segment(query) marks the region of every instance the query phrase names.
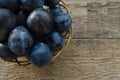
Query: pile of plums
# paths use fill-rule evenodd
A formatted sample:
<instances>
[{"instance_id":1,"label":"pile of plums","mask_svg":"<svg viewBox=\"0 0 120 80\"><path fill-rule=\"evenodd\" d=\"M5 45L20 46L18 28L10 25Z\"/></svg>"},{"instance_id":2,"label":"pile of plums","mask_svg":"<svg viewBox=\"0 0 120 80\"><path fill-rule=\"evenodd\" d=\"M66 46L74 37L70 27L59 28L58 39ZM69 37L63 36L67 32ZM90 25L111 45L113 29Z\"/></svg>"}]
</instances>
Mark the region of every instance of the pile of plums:
<instances>
[{"instance_id":1,"label":"pile of plums","mask_svg":"<svg viewBox=\"0 0 120 80\"><path fill-rule=\"evenodd\" d=\"M65 12L59 7L60 1L61 0L0 0L0 56L3 60L8 61L15 61L18 57L25 56L28 58L29 62L37 66L45 66L50 63L51 60L55 52L60 50L63 48L65 40L64 39L63 34L67 32L71 28L72 22L71 16ZM47 8L43 7L46 6Z\"/></svg>"}]
</instances>

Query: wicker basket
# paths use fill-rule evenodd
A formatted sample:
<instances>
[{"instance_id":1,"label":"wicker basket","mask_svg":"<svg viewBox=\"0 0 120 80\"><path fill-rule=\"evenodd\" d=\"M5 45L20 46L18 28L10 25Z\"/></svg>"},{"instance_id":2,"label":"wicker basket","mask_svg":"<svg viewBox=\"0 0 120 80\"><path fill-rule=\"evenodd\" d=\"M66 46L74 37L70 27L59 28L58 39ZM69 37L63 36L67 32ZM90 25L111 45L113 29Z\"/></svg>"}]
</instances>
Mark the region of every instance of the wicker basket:
<instances>
[{"instance_id":1,"label":"wicker basket","mask_svg":"<svg viewBox=\"0 0 120 80\"><path fill-rule=\"evenodd\" d=\"M58 56L62 54L62 53L65 49L66 48L67 48L72 38L72 25L68 32L64 33L64 38L66 39L65 42L65 43L62 49L54 53L53 57L51 61L51 62L55 60ZM15 61L11 61L9 62L18 63L20 65L26 65L30 64L30 61L29 63L28 58L24 57L18 57ZM69 10L66 6L65 2L62 0L61 1L59 5L62 9L65 9L63 10L71 16L71 12Z\"/></svg>"}]
</instances>

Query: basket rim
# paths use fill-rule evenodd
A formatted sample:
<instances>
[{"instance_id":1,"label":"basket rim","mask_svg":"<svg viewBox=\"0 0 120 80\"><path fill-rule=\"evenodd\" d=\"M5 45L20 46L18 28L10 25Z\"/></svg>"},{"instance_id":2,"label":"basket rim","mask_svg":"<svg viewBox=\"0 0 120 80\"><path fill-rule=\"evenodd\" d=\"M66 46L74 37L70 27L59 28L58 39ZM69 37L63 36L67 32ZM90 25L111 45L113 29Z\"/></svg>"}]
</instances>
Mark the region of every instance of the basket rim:
<instances>
[{"instance_id":1,"label":"basket rim","mask_svg":"<svg viewBox=\"0 0 120 80\"><path fill-rule=\"evenodd\" d=\"M73 26L72 24L71 27L67 33L68 34L68 38L64 45L62 49L55 54L57 55L54 55L51 61L54 61L57 57L61 55L64 50L68 47L72 39ZM59 6L62 6L70 16L72 16L71 11L66 7L66 3L62 0L61 1L62 4L59 4Z\"/></svg>"}]
</instances>

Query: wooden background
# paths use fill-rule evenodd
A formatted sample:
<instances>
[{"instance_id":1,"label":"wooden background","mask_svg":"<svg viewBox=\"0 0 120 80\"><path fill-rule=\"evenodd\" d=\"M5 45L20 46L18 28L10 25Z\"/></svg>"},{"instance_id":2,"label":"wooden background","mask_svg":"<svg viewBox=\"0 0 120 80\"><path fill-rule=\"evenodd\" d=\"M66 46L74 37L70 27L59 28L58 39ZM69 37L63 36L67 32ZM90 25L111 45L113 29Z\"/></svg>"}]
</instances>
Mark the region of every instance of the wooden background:
<instances>
[{"instance_id":1,"label":"wooden background","mask_svg":"<svg viewBox=\"0 0 120 80\"><path fill-rule=\"evenodd\" d=\"M64 51L62 55L49 65L45 67L41 68L36 67L32 65L26 66L17 66L10 63L5 62L1 60L0 61L0 80L120 80L120 0L63 0L67 3L67 7L71 10L72 14L74 28L73 35L73 39L69 47Z\"/></svg>"}]
</instances>

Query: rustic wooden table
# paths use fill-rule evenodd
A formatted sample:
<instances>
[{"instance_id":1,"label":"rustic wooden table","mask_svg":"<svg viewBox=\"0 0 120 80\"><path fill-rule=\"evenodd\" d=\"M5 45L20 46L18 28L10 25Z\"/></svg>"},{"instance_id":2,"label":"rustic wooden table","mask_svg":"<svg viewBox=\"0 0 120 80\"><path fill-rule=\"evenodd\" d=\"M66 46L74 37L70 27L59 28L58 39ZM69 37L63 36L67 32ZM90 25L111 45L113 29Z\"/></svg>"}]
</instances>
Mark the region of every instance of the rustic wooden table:
<instances>
[{"instance_id":1,"label":"rustic wooden table","mask_svg":"<svg viewBox=\"0 0 120 80\"><path fill-rule=\"evenodd\" d=\"M63 0L67 3L67 7L71 10L72 14L74 30L73 33L73 39L69 47L64 51L62 55L49 65L45 67L41 68L36 67L31 65L27 66L19 66L8 63L1 60L0 61L0 80L120 80L120 0Z\"/></svg>"}]
</instances>

